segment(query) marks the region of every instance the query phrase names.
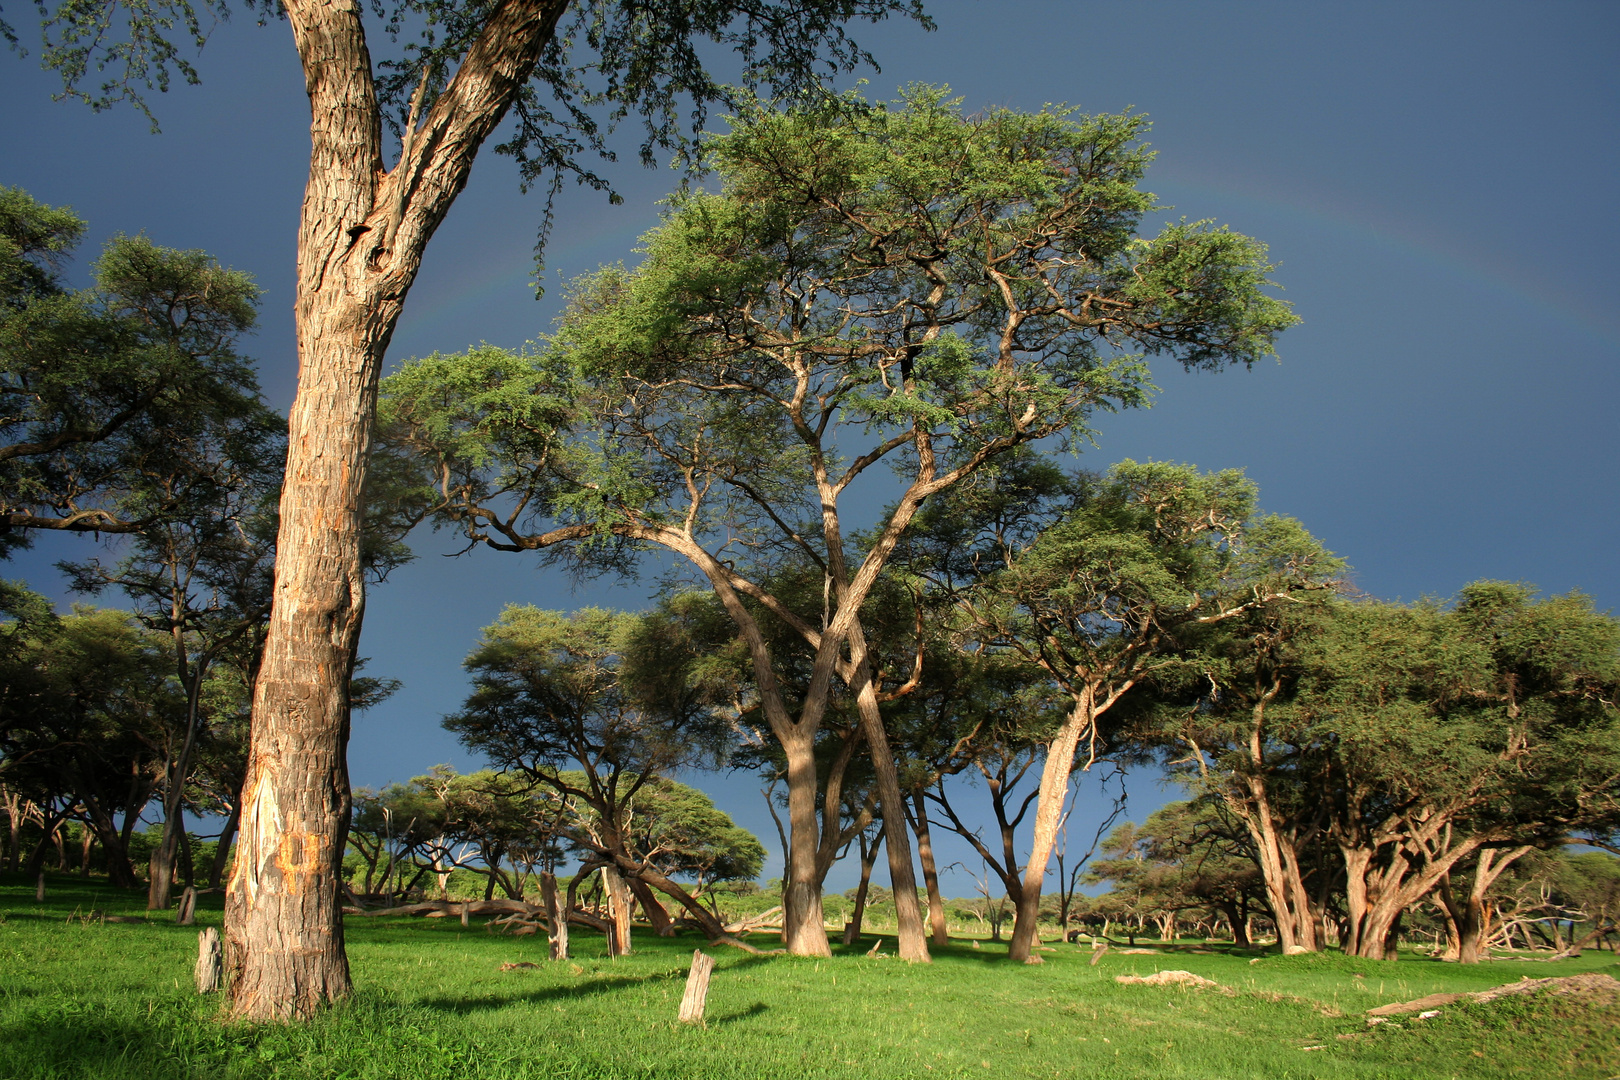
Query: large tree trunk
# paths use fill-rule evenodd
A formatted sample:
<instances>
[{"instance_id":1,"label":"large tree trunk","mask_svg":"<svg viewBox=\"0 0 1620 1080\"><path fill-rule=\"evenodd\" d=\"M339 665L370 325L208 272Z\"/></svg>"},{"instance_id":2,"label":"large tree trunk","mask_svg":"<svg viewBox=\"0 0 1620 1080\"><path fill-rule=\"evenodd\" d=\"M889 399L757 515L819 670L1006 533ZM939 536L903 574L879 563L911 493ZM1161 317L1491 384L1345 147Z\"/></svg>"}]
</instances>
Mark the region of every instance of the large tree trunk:
<instances>
[{"instance_id":1,"label":"large tree trunk","mask_svg":"<svg viewBox=\"0 0 1620 1080\"><path fill-rule=\"evenodd\" d=\"M904 798L882 720L861 633L858 628L851 633L852 652L858 650L856 681L857 702L862 728L876 779L891 877L891 885L897 920L898 955L905 961L928 963L930 959L917 890L906 819Z\"/></svg>"},{"instance_id":2,"label":"large tree trunk","mask_svg":"<svg viewBox=\"0 0 1620 1080\"><path fill-rule=\"evenodd\" d=\"M928 898L932 945L941 946L949 945L948 923L931 842L931 835L924 791L920 786L913 790L913 825L918 841L918 849Z\"/></svg>"},{"instance_id":3,"label":"large tree trunk","mask_svg":"<svg viewBox=\"0 0 1620 1080\"><path fill-rule=\"evenodd\" d=\"M609 921L611 928L609 934L609 954L614 957L628 955L632 950L632 893L624 878L614 866L603 866L601 872L608 908Z\"/></svg>"},{"instance_id":4,"label":"large tree trunk","mask_svg":"<svg viewBox=\"0 0 1620 1080\"><path fill-rule=\"evenodd\" d=\"M1473 879L1468 894L1459 898L1451 885L1449 874L1442 878L1438 891L1451 923L1455 927L1454 940L1455 955L1445 957L1464 964L1478 963L1480 959L1480 945L1487 923L1485 896L1492 884L1512 863L1530 850L1528 845L1506 852L1488 848L1481 851L1474 869Z\"/></svg>"},{"instance_id":5,"label":"large tree trunk","mask_svg":"<svg viewBox=\"0 0 1620 1080\"><path fill-rule=\"evenodd\" d=\"M666 909L646 883L638 877L630 877L627 882L637 902L645 913L651 928L659 937L672 937L675 932L672 921Z\"/></svg>"},{"instance_id":6,"label":"large tree trunk","mask_svg":"<svg viewBox=\"0 0 1620 1080\"><path fill-rule=\"evenodd\" d=\"M340 915L340 868L351 801L345 756L349 725L348 687L364 608L359 547L362 499L379 373L388 342L428 241L464 184L477 149L502 118L566 6L566 0L504 0L496 4L451 82L422 120L407 131L397 167L384 171L380 118L358 0L288 0L285 7L303 66L311 105L311 163L300 225L296 314L300 369L298 394L290 417L287 470L280 507L274 602L254 698L252 744L244 790L240 851L227 891L227 959L232 1013L246 1019L300 1019L351 990Z\"/></svg>"},{"instance_id":7,"label":"large tree trunk","mask_svg":"<svg viewBox=\"0 0 1620 1080\"><path fill-rule=\"evenodd\" d=\"M822 879L816 856L819 838L816 802L819 782L810 738L782 739L787 761L789 843L785 858L785 877L783 889L783 941L790 955L830 957L831 952L826 933L822 902Z\"/></svg>"},{"instance_id":8,"label":"large tree trunk","mask_svg":"<svg viewBox=\"0 0 1620 1080\"><path fill-rule=\"evenodd\" d=\"M93 797L80 800L85 807L91 825L102 844L109 884L121 888L135 888L138 884L133 866L129 857L124 835L115 824L110 814Z\"/></svg>"},{"instance_id":9,"label":"large tree trunk","mask_svg":"<svg viewBox=\"0 0 1620 1080\"><path fill-rule=\"evenodd\" d=\"M549 955L551 960L561 960L568 959L568 925L567 910L558 902L556 878L554 872L547 870L541 874L541 892L549 926ZM572 889L570 889L569 900L570 908L572 900Z\"/></svg>"}]
</instances>

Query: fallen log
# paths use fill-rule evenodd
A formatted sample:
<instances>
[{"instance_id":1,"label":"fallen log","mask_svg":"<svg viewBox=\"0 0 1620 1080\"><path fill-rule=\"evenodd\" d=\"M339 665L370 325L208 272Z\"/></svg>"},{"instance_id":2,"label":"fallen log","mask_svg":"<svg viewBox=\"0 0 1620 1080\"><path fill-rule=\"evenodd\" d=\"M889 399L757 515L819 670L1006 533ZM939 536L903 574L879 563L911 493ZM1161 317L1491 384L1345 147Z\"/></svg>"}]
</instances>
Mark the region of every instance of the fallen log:
<instances>
[{"instance_id":1,"label":"fallen log","mask_svg":"<svg viewBox=\"0 0 1620 1080\"><path fill-rule=\"evenodd\" d=\"M1531 979L1527 976L1517 982L1505 984L1488 990L1470 993L1448 993L1434 994L1410 1001L1391 1003L1366 1010L1366 1015L1375 1019L1414 1013L1426 1014L1463 1000L1479 1003L1492 1001L1504 997L1544 991L1555 994L1587 994L1606 999L1620 998L1620 981L1606 974L1590 973L1578 975L1538 979Z\"/></svg>"},{"instance_id":2,"label":"fallen log","mask_svg":"<svg viewBox=\"0 0 1620 1080\"><path fill-rule=\"evenodd\" d=\"M783 910L782 906L778 905L758 914L745 917L724 927L725 931L729 934L747 933L755 930L768 928L781 929L782 923L780 916Z\"/></svg>"}]
</instances>

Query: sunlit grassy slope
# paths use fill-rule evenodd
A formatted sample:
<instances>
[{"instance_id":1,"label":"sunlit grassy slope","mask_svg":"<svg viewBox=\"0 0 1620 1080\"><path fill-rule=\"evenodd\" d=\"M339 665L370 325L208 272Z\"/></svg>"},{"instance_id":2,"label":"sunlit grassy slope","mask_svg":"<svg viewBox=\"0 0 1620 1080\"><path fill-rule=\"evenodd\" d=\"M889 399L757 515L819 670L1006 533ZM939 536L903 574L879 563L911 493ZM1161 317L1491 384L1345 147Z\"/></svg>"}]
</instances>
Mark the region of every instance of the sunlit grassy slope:
<instances>
[{"instance_id":1,"label":"sunlit grassy slope","mask_svg":"<svg viewBox=\"0 0 1620 1080\"><path fill-rule=\"evenodd\" d=\"M455 1078L1049 1077L1132 1078L1613 1077L1620 1072L1620 1009L1540 996L1454 1007L1433 1019L1367 1027L1361 1013L1371 1006L1440 991L1474 990L1521 978L1620 969L1608 952L1554 964L1500 961L1466 968L1424 960L1367 963L1336 956L1280 958L1183 950L1157 955L1108 954L1092 967L1089 947L1057 946L1038 968L1010 965L1001 945L952 944L926 968L864 955L872 939L823 962L718 950L705 1028L682 1027L674 1020L694 939L661 940L638 931L636 955L609 961L598 936L575 932L575 961L545 963L543 939L502 937L451 920L349 920L347 934L358 994L311 1025L254 1028L219 1021L217 998L199 998L189 986L197 933L162 918L142 923L67 922L74 910L143 917L143 898L66 878L52 881L47 903L35 904L31 887L12 877L0 889L0 1077L164 1077ZM1119 985L1114 975L1188 969L1236 992ZM200 921L218 925L219 899L208 897ZM528 960L541 966L501 972L501 963Z\"/></svg>"}]
</instances>

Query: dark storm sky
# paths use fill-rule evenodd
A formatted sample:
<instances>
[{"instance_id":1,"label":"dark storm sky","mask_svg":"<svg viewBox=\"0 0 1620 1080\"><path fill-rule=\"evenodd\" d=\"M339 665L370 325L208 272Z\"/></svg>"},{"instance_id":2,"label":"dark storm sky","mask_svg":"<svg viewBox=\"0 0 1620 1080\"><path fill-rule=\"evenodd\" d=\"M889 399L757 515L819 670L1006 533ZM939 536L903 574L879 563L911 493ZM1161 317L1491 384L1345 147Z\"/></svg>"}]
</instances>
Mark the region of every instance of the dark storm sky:
<instances>
[{"instance_id":1,"label":"dark storm sky","mask_svg":"<svg viewBox=\"0 0 1620 1080\"><path fill-rule=\"evenodd\" d=\"M1087 468L1134 456L1248 470L1269 509L1294 515L1352 563L1359 587L1387 599L1449 594L1479 577L1532 581L1549 592L1583 589L1604 609L1620 605L1620 488L1613 473L1620 456L1620 213L1620 6L1609 2L1308 4L934 1L937 34L896 21L857 32L881 62L868 93L886 97L907 81L947 83L973 107L1071 102L1096 113L1133 107L1152 116L1158 159L1145 185L1175 208L1157 217L1211 218L1269 242L1287 298L1305 321L1280 339L1280 363L1213 376L1157 370L1163 391L1152 410L1103 419ZM129 109L95 115L76 103L52 103L53 80L31 59L0 59L0 182L74 209L92 225L77 272L110 234L143 232L165 246L203 248L265 286L261 332L247 346L278 409L290 404L296 375L291 312L295 231L308 154L307 104L287 27L241 19L217 27L200 59L201 87L179 86L156 101L161 136ZM356 723L350 763L357 785L407 778L442 760L473 767L437 722L466 692L459 661L505 603L643 605L645 584L581 589L519 557L486 552L445 559L449 537L419 536L420 559L371 594L362 649L373 673L403 678L405 691ZM533 301L531 248L540 200L519 194L511 162L487 152L430 249L392 345L395 360L485 341L513 347L546 331L556 304ZM551 280L625 258L675 178L626 163L610 167L627 201L616 208L588 189L564 192L548 259ZM53 560L89 553L90 542L47 538L1 571L65 601ZM751 776L697 779L774 849L776 840ZM1168 797L1149 777L1135 784L1134 817Z\"/></svg>"}]
</instances>

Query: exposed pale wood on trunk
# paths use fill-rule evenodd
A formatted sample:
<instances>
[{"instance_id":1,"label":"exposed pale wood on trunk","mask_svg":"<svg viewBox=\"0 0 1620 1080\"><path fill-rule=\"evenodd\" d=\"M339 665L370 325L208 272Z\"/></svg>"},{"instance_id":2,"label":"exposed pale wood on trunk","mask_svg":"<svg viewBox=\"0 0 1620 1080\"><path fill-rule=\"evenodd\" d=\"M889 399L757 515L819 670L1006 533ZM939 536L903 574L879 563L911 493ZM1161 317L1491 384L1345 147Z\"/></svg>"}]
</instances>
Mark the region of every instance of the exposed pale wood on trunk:
<instances>
[{"instance_id":1,"label":"exposed pale wood on trunk","mask_svg":"<svg viewBox=\"0 0 1620 1080\"><path fill-rule=\"evenodd\" d=\"M563 960L568 958L568 921L562 917L562 910L558 897L556 876L550 870L542 872L541 879L542 897L549 930L548 939L550 960Z\"/></svg>"}]
</instances>

